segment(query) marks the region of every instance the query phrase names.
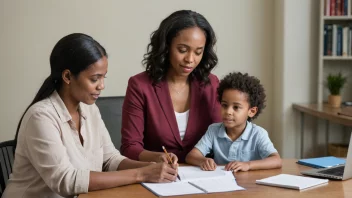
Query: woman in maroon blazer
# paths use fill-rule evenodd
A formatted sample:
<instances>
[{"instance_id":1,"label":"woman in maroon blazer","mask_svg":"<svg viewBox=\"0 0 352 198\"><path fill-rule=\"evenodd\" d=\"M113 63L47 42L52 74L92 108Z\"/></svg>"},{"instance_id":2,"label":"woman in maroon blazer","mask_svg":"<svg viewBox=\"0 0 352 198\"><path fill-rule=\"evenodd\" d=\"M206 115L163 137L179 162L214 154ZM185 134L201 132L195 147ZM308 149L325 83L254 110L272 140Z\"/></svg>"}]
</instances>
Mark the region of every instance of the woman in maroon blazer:
<instances>
[{"instance_id":1,"label":"woman in maroon blazer","mask_svg":"<svg viewBox=\"0 0 352 198\"><path fill-rule=\"evenodd\" d=\"M168 150L174 162L184 162L185 157L203 135L210 124L221 121L219 114L220 106L216 99L216 91L219 81L217 77L209 72L217 65L218 60L213 48L216 42L215 34L210 24L201 14L192 11L182 10L175 12L162 21L158 29L152 33L150 43L144 56L143 63L146 67L146 71L131 77L129 81L123 106L122 119L122 143L121 150L122 154L132 159L143 161L162 161L167 162L167 158L162 149L162 145Z\"/></svg>"}]
</instances>

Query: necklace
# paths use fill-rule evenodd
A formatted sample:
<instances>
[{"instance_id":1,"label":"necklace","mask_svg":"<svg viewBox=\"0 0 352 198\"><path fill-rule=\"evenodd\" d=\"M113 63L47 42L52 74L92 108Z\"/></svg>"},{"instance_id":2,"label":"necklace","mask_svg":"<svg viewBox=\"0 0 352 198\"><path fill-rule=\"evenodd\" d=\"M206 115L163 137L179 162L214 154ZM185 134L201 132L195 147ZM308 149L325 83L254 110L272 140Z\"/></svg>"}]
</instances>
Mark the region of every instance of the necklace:
<instances>
[{"instance_id":1,"label":"necklace","mask_svg":"<svg viewBox=\"0 0 352 198\"><path fill-rule=\"evenodd\" d=\"M187 83L186 83L181 87L183 88L177 89L176 89L174 84L172 83L170 83L170 86L174 92L176 92L179 96L179 94L183 93L187 85Z\"/></svg>"}]
</instances>

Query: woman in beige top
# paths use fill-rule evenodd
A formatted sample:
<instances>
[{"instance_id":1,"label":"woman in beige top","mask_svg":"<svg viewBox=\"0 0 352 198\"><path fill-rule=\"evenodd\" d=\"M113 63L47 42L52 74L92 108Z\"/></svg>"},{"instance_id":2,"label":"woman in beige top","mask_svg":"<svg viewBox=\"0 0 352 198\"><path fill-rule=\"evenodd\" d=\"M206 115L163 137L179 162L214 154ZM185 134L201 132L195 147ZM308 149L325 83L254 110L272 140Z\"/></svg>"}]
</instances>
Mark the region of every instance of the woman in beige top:
<instances>
[{"instance_id":1,"label":"woman in beige top","mask_svg":"<svg viewBox=\"0 0 352 198\"><path fill-rule=\"evenodd\" d=\"M106 75L108 66L106 51L99 43L89 36L75 33L64 37L55 46L50 56L51 75L46 79L33 101L29 106L21 119L16 135L17 145L13 170L3 196L4 198L23 197L73 197L81 193L141 182L170 182L176 180L177 170L177 163L171 167L165 163L140 162L128 159L120 154L114 147L95 102L104 87L104 79Z\"/></svg>"}]
</instances>

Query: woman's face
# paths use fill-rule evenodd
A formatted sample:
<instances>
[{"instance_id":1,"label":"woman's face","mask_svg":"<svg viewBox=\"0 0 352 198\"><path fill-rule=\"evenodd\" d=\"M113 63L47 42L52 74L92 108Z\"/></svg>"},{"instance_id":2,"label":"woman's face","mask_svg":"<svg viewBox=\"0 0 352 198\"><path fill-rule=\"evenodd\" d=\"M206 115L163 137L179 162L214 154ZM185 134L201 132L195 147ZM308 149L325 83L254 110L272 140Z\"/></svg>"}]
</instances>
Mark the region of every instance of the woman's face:
<instances>
[{"instance_id":1,"label":"woman's face","mask_svg":"<svg viewBox=\"0 0 352 198\"><path fill-rule=\"evenodd\" d=\"M79 73L78 77L73 77L70 80L70 84L69 88L71 97L78 102L82 102L86 104L94 104L98 98L101 92L105 87L104 83L104 79L107 73L108 66L108 62L105 56L87 68L87 69Z\"/></svg>"},{"instance_id":2,"label":"woman's face","mask_svg":"<svg viewBox=\"0 0 352 198\"><path fill-rule=\"evenodd\" d=\"M205 47L206 41L205 33L200 28L196 27L191 27L193 28L188 28L180 31L172 40L170 48L170 58L169 56L171 66L169 72L171 75L182 76L187 76L197 67L203 56L203 52Z\"/></svg>"}]
</instances>

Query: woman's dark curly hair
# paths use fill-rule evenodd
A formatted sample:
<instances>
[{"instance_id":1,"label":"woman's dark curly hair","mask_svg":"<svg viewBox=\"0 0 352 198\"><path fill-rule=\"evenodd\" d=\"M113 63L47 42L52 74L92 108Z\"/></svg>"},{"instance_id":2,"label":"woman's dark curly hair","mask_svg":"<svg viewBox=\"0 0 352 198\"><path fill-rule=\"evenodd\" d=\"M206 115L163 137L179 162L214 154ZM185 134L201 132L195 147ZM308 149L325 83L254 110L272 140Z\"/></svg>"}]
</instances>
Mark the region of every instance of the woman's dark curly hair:
<instances>
[{"instance_id":1,"label":"woman's dark curly hair","mask_svg":"<svg viewBox=\"0 0 352 198\"><path fill-rule=\"evenodd\" d=\"M160 82L166 74L170 66L169 55L169 50L173 38L177 36L178 32L184 29L194 27L198 27L203 30L206 37L206 42L202 59L198 66L192 71L191 76L202 82L206 83L210 82L208 77L211 71L218 63L218 59L213 48L216 42L216 36L209 22L200 14L190 10L181 10L173 13L162 21L158 29L151 34L151 41L147 47L147 52L144 56L142 63L146 66L146 71L153 81L155 83Z\"/></svg>"},{"instance_id":2,"label":"woman's dark curly hair","mask_svg":"<svg viewBox=\"0 0 352 198\"><path fill-rule=\"evenodd\" d=\"M249 76L247 73L243 74L239 72L235 72L227 75L221 80L219 86L217 90L218 96L218 101L221 102L223 93L226 90L231 89L240 91L247 94L248 96L248 102L250 106L250 108L255 107L259 108L256 114L256 115L252 117L253 118L248 117L247 121L251 121L258 117L258 116L262 111L265 107L266 97L265 91L263 87L260 83L259 79L253 76Z\"/></svg>"}]
</instances>

